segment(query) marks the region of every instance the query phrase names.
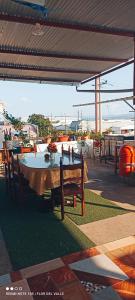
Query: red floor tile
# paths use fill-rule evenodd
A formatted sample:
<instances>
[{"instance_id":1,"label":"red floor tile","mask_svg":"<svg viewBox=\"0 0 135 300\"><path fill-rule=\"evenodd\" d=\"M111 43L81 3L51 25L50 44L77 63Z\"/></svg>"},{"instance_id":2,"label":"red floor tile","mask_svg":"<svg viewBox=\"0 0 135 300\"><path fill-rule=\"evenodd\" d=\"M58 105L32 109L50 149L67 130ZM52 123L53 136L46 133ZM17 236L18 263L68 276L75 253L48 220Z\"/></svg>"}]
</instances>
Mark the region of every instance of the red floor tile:
<instances>
[{"instance_id":1,"label":"red floor tile","mask_svg":"<svg viewBox=\"0 0 135 300\"><path fill-rule=\"evenodd\" d=\"M34 300L44 300L42 299L49 300L47 299L56 300L62 300L62 298L60 295L56 296L55 293L59 293L59 291L54 282L51 278L48 272L43 274L37 275L33 277L27 279L28 284L32 293L33 291L35 295L33 296ZM44 293L44 295L39 295L39 293Z\"/></svg>"},{"instance_id":2,"label":"red floor tile","mask_svg":"<svg viewBox=\"0 0 135 300\"><path fill-rule=\"evenodd\" d=\"M70 282L62 287L61 290L64 293L63 300L92 300L91 296L87 294L87 293L82 285L79 281L73 281L75 282Z\"/></svg>"},{"instance_id":3,"label":"red floor tile","mask_svg":"<svg viewBox=\"0 0 135 300\"><path fill-rule=\"evenodd\" d=\"M128 281L123 281L118 283L118 284L113 285L113 289L116 290L116 291L120 296L123 300L135 300L135 280L126 280Z\"/></svg>"},{"instance_id":4,"label":"red floor tile","mask_svg":"<svg viewBox=\"0 0 135 300\"><path fill-rule=\"evenodd\" d=\"M11 272L10 275L12 282L18 281L22 279L22 275L21 275L20 271L14 271L16 272Z\"/></svg>"},{"instance_id":5,"label":"red floor tile","mask_svg":"<svg viewBox=\"0 0 135 300\"><path fill-rule=\"evenodd\" d=\"M99 275L92 274L85 272L74 270L74 272L80 281L88 281L93 283L94 284L101 284L107 286L111 286L115 284L120 282L120 280L113 278L111 278Z\"/></svg>"},{"instance_id":6,"label":"red floor tile","mask_svg":"<svg viewBox=\"0 0 135 300\"><path fill-rule=\"evenodd\" d=\"M77 280L77 278L74 272L68 267L64 267L57 269L50 272L50 275L53 280L57 286L61 286L68 282L70 282L76 280Z\"/></svg>"},{"instance_id":7,"label":"red floor tile","mask_svg":"<svg viewBox=\"0 0 135 300\"><path fill-rule=\"evenodd\" d=\"M131 245L112 251L111 251L105 254L109 257L109 258L123 270L130 278L135 279L135 245Z\"/></svg>"},{"instance_id":8,"label":"red floor tile","mask_svg":"<svg viewBox=\"0 0 135 300\"><path fill-rule=\"evenodd\" d=\"M75 253L70 254L63 257L62 256L62 260L63 260L65 264L69 264L83 259L94 256L100 254L100 252L95 248L91 248L89 249L88 249Z\"/></svg>"}]
</instances>

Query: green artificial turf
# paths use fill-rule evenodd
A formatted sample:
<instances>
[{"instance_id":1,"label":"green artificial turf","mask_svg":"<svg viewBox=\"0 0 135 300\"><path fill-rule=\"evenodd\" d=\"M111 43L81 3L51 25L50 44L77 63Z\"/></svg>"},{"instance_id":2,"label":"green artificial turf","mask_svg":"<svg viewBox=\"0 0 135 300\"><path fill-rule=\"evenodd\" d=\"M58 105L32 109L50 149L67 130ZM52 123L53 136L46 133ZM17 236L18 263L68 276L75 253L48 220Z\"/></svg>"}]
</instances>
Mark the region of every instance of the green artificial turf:
<instances>
[{"instance_id":1,"label":"green artificial turf","mask_svg":"<svg viewBox=\"0 0 135 300\"><path fill-rule=\"evenodd\" d=\"M88 248L93 247L94 243L89 240L73 223L69 218L65 217L65 221L63 223L60 219L60 213L58 212L53 213L47 210L47 198L42 201L40 197L36 197L32 192L27 199L26 204L23 208L16 205L5 192L5 187L4 180L0 179L0 227L2 231L6 245L11 261L14 270L22 268L36 264L46 261Z\"/></svg>"},{"instance_id":2,"label":"green artificial turf","mask_svg":"<svg viewBox=\"0 0 135 300\"><path fill-rule=\"evenodd\" d=\"M78 225L80 225L96 221L109 218L112 217L126 213L128 213L128 210L126 210L120 207L108 200L92 192L88 189L85 189L85 214L83 217L80 215L81 211L81 208L80 201L77 202L77 207L75 208L67 206L65 207L66 215L71 219Z\"/></svg>"}]
</instances>

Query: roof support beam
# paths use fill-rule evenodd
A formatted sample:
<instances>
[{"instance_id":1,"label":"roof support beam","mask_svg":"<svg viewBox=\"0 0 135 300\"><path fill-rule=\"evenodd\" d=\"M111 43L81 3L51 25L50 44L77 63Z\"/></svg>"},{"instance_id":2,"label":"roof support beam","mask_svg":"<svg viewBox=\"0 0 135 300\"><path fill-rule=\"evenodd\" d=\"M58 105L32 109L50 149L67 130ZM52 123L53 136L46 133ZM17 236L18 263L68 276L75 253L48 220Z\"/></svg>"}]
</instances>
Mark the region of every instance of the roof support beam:
<instances>
[{"instance_id":1,"label":"roof support beam","mask_svg":"<svg viewBox=\"0 0 135 300\"><path fill-rule=\"evenodd\" d=\"M104 100L100 102L97 102L98 105L99 103L102 104L115 102L124 101L124 102L127 101L134 99L134 96L131 96L127 97L119 98L108 100ZM75 107L86 106L95 105L95 102L91 102L89 103L77 104L71 106ZM134 109L133 106L132 109Z\"/></svg>"},{"instance_id":2,"label":"roof support beam","mask_svg":"<svg viewBox=\"0 0 135 300\"><path fill-rule=\"evenodd\" d=\"M115 28L93 24L84 24L76 22L72 23L68 22L64 20L61 21L57 20L42 19L36 18L31 18L24 16L18 16L0 13L0 20L3 21L18 23L34 25L34 24L39 23L42 25L56 28L60 28L74 30L89 32L94 32L98 33L116 35L121 36L134 37L135 35L135 31L123 29Z\"/></svg>"},{"instance_id":3,"label":"roof support beam","mask_svg":"<svg viewBox=\"0 0 135 300\"><path fill-rule=\"evenodd\" d=\"M41 83L68 83L72 85L74 85L80 82L78 79L71 79L61 78L63 79L55 78L42 77L26 76L13 75L7 74L0 74L0 80L12 80L29 81L33 81Z\"/></svg>"},{"instance_id":4,"label":"roof support beam","mask_svg":"<svg viewBox=\"0 0 135 300\"><path fill-rule=\"evenodd\" d=\"M85 90L78 90L77 86L76 88L77 93L78 92L82 92L85 93L83 92L88 93L123 93L121 92L125 93L129 93L133 92L133 91L132 87L131 89L117 89L109 90L111 89L105 90L102 89L102 90L97 89L93 90L87 90L89 89Z\"/></svg>"},{"instance_id":5,"label":"roof support beam","mask_svg":"<svg viewBox=\"0 0 135 300\"><path fill-rule=\"evenodd\" d=\"M106 57L87 56L83 55L81 55L71 54L51 52L45 51L47 52L40 51L36 49L35 50L31 49L30 49L10 48L6 46L1 46L0 49L0 53L9 54L13 54L29 56L43 57L47 57L69 59L79 60L94 61L114 62L122 63L127 61L127 59L116 58Z\"/></svg>"},{"instance_id":6,"label":"roof support beam","mask_svg":"<svg viewBox=\"0 0 135 300\"><path fill-rule=\"evenodd\" d=\"M46 67L30 65L15 64L5 63L0 63L0 70L1 68L4 69L23 70L29 70L39 72L39 71L48 72L65 73L70 73L70 74L74 73L83 74L97 74L99 73L91 70L69 69L61 68L58 68Z\"/></svg>"},{"instance_id":7,"label":"roof support beam","mask_svg":"<svg viewBox=\"0 0 135 300\"><path fill-rule=\"evenodd\" d=\"M80 83L83 84L84 84L94 80L99 77L105 76L106 75L110 73L118 70L131 64L134 63L135 60L133 59L129 61L128 61L125 63L119 65L108 70L101 73L100 74L85 80Z\"/></svg>"}]
</instances>

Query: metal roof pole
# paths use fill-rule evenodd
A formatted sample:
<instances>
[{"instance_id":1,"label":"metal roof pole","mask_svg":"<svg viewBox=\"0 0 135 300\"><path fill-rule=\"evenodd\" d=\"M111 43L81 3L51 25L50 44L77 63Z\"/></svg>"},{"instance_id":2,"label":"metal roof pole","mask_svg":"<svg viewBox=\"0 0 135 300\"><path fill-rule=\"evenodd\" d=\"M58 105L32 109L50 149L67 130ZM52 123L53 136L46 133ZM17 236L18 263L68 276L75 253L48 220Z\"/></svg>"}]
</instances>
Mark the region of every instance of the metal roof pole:
<instances>
[{"instance_id":1,"label":"metal roof pole","mask_svg":"<svg viewBox=\"0 0 135 300\"><path fill-rule=\"evenodd\" d=\"M100 98L100 94L101 93L97 92L100 88L100 81L99 77L95 79L95 133L98 133L99 131L99 106Z\"/></svg>"},{"instance_id":2,"label":"metal roof pole","mask_svg":"<svg viewBox=\"0 0 135 300\"><path fill-rule=\"evenodd\" d=\"M102 104L115 102L129 100L131 100L135 97L133 96L128 96L130 97L126 97L114 99L108 100L104 100L100 102ZM82 106L95 105L95 100L94 102L79 104L73 105L73 107L78 107ZM131 106L128 102L127 104L134 110L133 106Z\"/></svg>"},{"instance_id":3,"label":"metal roof pole","mask_svg":"<svg viewBox=\"0 0 135 300\"><path fill-rule=\"evenodd\" d=\"M134 63L134 59L130 59L132 60L126 62L126 63L121 64L106 71L104 71L101 73L88 79L82 81L81 84L81 85L92 81L99 77L104 76L110 73L118 70L131 64Z\"/></svg>"},{"instance_id":4,"label":"metal roof pole","mask_svg":"<svg viewBox=\"0 0 135 300\"><path fill-rule=\"evenodd\" d=\"M99 132L102 133L102 112L101 99L101 95L99 92ZM101 86L100 80L100 76L99 78L99 90Z\"/></svg>"}]
</instances>

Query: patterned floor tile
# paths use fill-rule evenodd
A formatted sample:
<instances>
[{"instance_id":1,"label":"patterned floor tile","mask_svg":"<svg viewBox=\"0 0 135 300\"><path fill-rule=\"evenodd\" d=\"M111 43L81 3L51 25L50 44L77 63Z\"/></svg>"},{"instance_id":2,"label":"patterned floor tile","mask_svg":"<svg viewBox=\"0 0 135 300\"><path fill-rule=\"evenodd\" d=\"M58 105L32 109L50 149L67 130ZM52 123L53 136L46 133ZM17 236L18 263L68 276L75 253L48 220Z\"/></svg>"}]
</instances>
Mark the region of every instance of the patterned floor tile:
<instances>
[{"instance_id":1,"label":"patterned floor tile","mask_svg":"<svg viewBox=\"0 0 135 300\"><path fill-rule=\"evenodd\" d=\"M107 277L114 278L121 280L125 280L128 279L128 276L104 254L100 254L102 255L99 255L89 258L83 260L70 264L71 269L76 270L85 271L83 272L91 273Z\"/></svg>"},{"instance_id":2,"label":"patterned floor tile","mask_svg":"<svg viewBox=\"0 0 135 300\"><path fill-rule=\"evenodd\" d=\"M20 271L15 271L10 273L11 281L14 282L18 281L23 279L21 274Z\"/></svg>"},{"instance_id":3,"label":"patterned floor tile","mask_svg":"<svg viewBox=\"0 0 135 300\"><path fill-rule=\"evenodd\" d=\"M59 288L59 286L63 286L64 284L72 281L77 280L77 278L75 274L70 268L65 266L65 267L60 268L56 270L51 271L50 274L51 277L55 283Z\"/></svg>"},{"instance_id":4,"label":"patterned floor tile","mask_svg":"<svg viewBox=\"0 0 135 300\"><path fill-rule=\"evenodd\" d=\"M28 278L36 275L39 274L47 272L61 267L65 265L64 264L63 261L59 258L52 260L47 262L36 265L23 269L20 271L23 278Z\"/></svg>"},{"instance_id":5,"label":"patterned floor tile","mask_svg":"<svg viewBox=\"0 0 135 300\"><path fill-rule=\"evenodd\" d=\"M3 286L11 283L11 278L9 274L5 274L5 275L0 276L0 286Z\"/></svg>"},{"instance_id":6,"label":"patterned floor tile","mask_svg":"<svg viewBox=\"0 0 135 300\"><path fill-rule=\"evenodd\" d=\"M96 246L96 248L100 253L104 253L108 252L108 249L104 246L106 245L99 245L101 246Z\"/></svg>"},{"instance_id":7,"label":"patterned floor tile","mask_svg":"<svg viewBox=\"0 0 135 300\"><path fill-rule=\"evenodd\" d=\"M70 264L72 263L80 260L83 259L94 256L100 254L100 252L95 248L91 248L89 249L88 249L78 252L70 254L66 256L62 257L62 261L63 260L65 264Z\"/></svg>"},{"instance_id":8,"label":"patterned floor tile","mask_svg":"<svg viewBox=\"0 0 135 300\"><path fill-rule=\"evenodd\" d=\"M20 280L20 281L9 284L0 288L0 300L9 300L7 299L14 300L33 300L33 297L28 293L30 293L30 289L26 280L24 279L25 280Z\"/></svg>"},{"instance_id":9,"label":"patterned floor tile","mask_svg":"<svg viewBox=\"0 0 135 300\"><path fill-rule=\"evenodd\" d=\"M107 286L98 284L95 284L89 281L83 281L82 279L81 283L84 287L87 293L91 295L92 294L96 294L96 293L101 291L106 288L107 288Z\"/></svg>"},{"instance_id":10,"label":"patterned floor tile","mask_svg":"<svg viewBox=\"0 0 135 300\"><path fill-rule=\"evenodd\" d=\"M54 294L57 293L59 293L59 291L56 285L50 276L50 274L49 273L45 273L43 274L37 275L33 277L27 279L29 287L30 287L31 292L38 295L33 296L34 299L37 300L49 299L54 300L62 300L62 297L58 294L58 296ZM43 296L40 294L44 293L44 295Z\"/></svg>"},{"instance_id":11,"label":"patterned floor tile","mask_svg":"<svg viewBox=\"0 0 135 300\"><path fill-rule=\"evenodd\" d=\"M129 277L135 279L135 245L132 245L125 247L106 253L106 255L112 259L112 261L114 261Z\"/></svg>"},{"instance_id":12,"label":"patterned floor tile","mask_svg":"<svg viewBox=\"0 0 135 300\"><path fill-rule=\"evenodd\" d=\"M94 242L97 246L100 245L121 239L131 235L134 234L135 230L135 213L131 212L125 214L119 215L109 218L85 224L79 226L79 228L90 240Z\"/></svg>"},{"instance_id":13,"label":"patterned floor tile","mask_svg":"<svg viewBox=\"0 0 135 300\"><path fill-rule=\"evenodd\" d=\"M92 282L94 284L98 284L102 285L109 286L113 285L119 282L120 280L113 278L111 278L103 276L90 273L88 273L80 271L74 270L74 272L80 281L85 281Z\"/></svg>"},{"instance_id":14,"label":"patterned floor tile","mask_svg":"<svg viewBox=\"0 0 135 300\"><path fill-rule=\"evenodd\" d=\"M117 249L120 248L131 245L131 247L134 243L135 245L135 238L132 236L130 236L128 237L114 241L103 245L108 251L112 251Z\"/></svg>"},{"instance_id":15,"label":"patterned floor tile","mask_svg":"<svg viewBox=\"0 0 135 300\"><path fill-rule=\"evenodd\" d=\"M99 291L95 294L92 295L92 300L122 300L122 299L118 294L112 287L107 287L109 288L103 289Z\"/></svg>"},{"instance_id":16,"label":"patterned floor tile","mask_svg":"<svg viewBox=\"0 0 135 300\"><path fill-rule=\"evenodd\" d=\"M63 286L60 290L64 293L63 298L63 300L92 300L91 296L86 293L85 289L81 284L80 282L76 281L72 282L71 282Z\"/></svg>"},{"instance_id":17,"label":"patterned floor tile","mask_svg":"<svg viewBox=\"0 0 135 300\"><path fill-rule=\"evenodd\" d=\"M135 298L135 280L128 280L126 281L120 282L114 285L113 288L120 296L123 300L134 300Z\"/></svg>"}]
</instances>

